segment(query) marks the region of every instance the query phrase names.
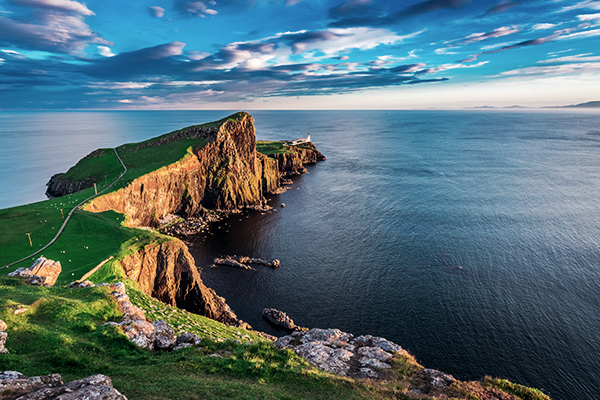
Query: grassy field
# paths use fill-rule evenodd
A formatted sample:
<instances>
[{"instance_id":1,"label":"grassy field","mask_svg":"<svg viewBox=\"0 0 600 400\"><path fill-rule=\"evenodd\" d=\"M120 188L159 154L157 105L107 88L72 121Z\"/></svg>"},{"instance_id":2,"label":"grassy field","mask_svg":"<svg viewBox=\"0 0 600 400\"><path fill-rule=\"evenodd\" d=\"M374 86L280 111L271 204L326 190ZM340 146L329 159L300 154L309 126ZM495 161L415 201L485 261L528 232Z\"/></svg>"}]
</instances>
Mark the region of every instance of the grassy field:
<instances>
[{"instance_id":1,"label":"grassy field","mask_svg":"<svg viewBox=\"0 0 600 400\"><path fill-rule=\"evenodd\" d=\"M144 309L149 320L165 319L178 333L193 332L204 340L199 348L189 348L172 352L150 351L139 348L127 339L117 327L102 325L109 321L120 321L122 316L115 301L109 296L109 287L74 289L62 287L51 288L28 286L19 278L0 277L0 318L8 324L6 345L10 352L0 358L0 370L15 370L30 376L60 373L65 382L98 373L110 376L115 387L130 399L336 399L422 399L435 398L409 392L419 381L419 373L423 368L411 357L396 355L384 381L356 381L322 372L289 350L279 350L270 342L250 331L224 325L218 322L168 306L138 291L132 281L125 281L131 301ZM523 400L550 400L542 392L499 379L486 378L483 382L459 382L443 390L441 398L476 400L488 388L500 389ZM15 316L14 309L28 307L26 312Z\"/></svg>"},{"instance_id":2,"label":"grassy field","mask_svg":"<svg viewBox=\"0 0 600 400\"><path fill-rule=\"evenodd\" d=\"M257 141L256 144L257 151L261 153L266 155L273 154L291 154L292 152L290 151L288 146L284 146L283 142L263 141Z\"/></svg>"},{"instance_id":3,"label":"grassy field","mask_svg":"<svg viewBox=\"0 0 600 400\"><path fill-rule=\"evenodd\" d=\"M227 326L197 315L185 313L129 290L132 300L140 303L153 312L149 317L160 316L175 326L181 326L200 335L204 340L200 349L190 348L174 352L152 352L139 348L131 342L115 327L101 325L108 321L119 321L121 316L116 303L108 294L109 289L105 287L78 289L33 287L24 285L19 278L0 278L0 318L9 325L7 346L10 353L1 357L1 370L16 370L29 376L60 373L65 381L81 378L96 373L109 374L115 387L131 399L341 399L355 399L372 398L369 390L344 379L333 378L311 367L306 361L289 351L280 351L251 332ZM12 311L21 305L29 306L29 310L17 316ZM226 338L236 339L243 343L252 340L254 344L241 345Z\"/></svg>"},{"instance_id":4,"label":"grassy field","mask_svg":"<svg viewBox=\"0 0 600 400\"><path fill-rule=\"evenodd\" d=\"M125 228L120 226L124 216L111 212L95 214L77 210L74 214L59 239L41 254L48 258L60 261L64 271L61 275L61 279L77 279L104 259L118 251L122 243L133 237L143 237L149 234L144 231ZM74 206L94 194L94 188L89 188L74 194L41 202L0 210L0 219L3 223L0 227L0 267L20 259L38 250L50 242L62 224L64 219ZM158 147L147 147L135 150L140 144L126 144L116 149L129 170L109 191L117 190L138 177L176 162L183 158L192 149L199 149L207 144L206 139L183 139L164 144ZM72 180L82 180L90 176L102 179L97 186L99 192L103 190L123 172L123 167L112 149L103 149L99 155L85 157L63 176ZM0 270L0 275L8 273L19 267L29 266L32 260L27 260L8 269ZM142 143L148 144L157 141L160 137ZM32 244L30 245L27 233L31 236Z\"/></svg>"}]
</instances>

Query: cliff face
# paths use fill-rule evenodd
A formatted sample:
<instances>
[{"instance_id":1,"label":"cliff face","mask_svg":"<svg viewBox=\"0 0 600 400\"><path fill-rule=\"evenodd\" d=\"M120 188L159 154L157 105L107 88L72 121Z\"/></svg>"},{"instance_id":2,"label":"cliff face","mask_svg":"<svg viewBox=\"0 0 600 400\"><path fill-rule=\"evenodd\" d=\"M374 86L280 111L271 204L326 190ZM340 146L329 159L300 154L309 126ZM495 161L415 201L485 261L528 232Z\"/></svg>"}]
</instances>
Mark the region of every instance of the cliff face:
<instances>
[{"instance_id":1,"label":"cliff face","mask_svg":"<svg viewBox=\"0 0 600 400\"><path fill-rule=\"evenodd\" d=\"M325 157L318 151L311 141L300 146L289 146L288 149L293 153L275 154L271 154L268 156L278 161L278 169L283 176L288 177L302 174L306 172L304 165L309 164L313 164L319 161L324 161Z\"/></svg>"},{"instance_id":2,"label":"cliff face","mask_svg":"<svg viewBox=\"0 0 600 400\"><path fill-rule=\"evenodd\" d=\"M245 113L238 113L206 136L210 143L193 154L189 154L182 160L140 177L121 190L99 197L86 206L86 211L99 212L110 210L115 210L130 216L127 222L128 226L156 226L158 220L168 214L173 212L188 216L196 215L203 207L212 209L229 210L251 205L257 205L263 203L263 181L270 187L279 184L272 179L273 165L258 159L256 151L253 117ZM263 180L263 164L267 172L267 177Z\"/></svg>"},{"instance_id":3,"label":"cliff face","mask_svg":"<svg viewBox=\"0 0 600 400\"><path fill-rule=\"evenodd\" d=\"M207 317L230 325L251 328L248 324L238 319L222 297L218 296L212 289L206 287L201 280L200 274L185 244L176 238L165 243L151 244L121 260L122 267L127 277L137 282L143 292L156 298L163 302Z\"/></svg>"}]
</instances>

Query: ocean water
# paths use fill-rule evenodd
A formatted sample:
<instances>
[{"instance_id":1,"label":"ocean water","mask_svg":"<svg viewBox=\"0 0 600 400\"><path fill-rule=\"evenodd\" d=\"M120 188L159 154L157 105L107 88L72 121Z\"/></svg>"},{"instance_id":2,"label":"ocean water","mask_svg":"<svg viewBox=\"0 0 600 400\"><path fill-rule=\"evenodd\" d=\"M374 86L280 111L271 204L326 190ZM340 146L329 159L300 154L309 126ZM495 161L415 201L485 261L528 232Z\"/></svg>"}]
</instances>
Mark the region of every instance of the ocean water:
<instances>
[{"instance_id":1,"label":"ocean water","mask_svg":"<svg viewBox=\"0 0 600 400\"><path fill-rule=\"evenodd\" d=\"M287 312L300 326L328 328L386 337L409 350L423 365L450 373L461 379L478 379L488 374L542 389L558 400L600 399L600 112L469 111L262 111L254 113L258 139L296 138L308 134L327 160L308 168L308 174L295 178L290 190L269 200L276 211L238 214L214 225L211 234L195 236L188 242L206 284L225 297L234 311L257 329L279 335L286 333L267 324L261 317L262 308L271 307ZM92 149L141 140L182 127L221 118L229 112L146 112L0 113L0 206L5 207L43 199L44 184L52 173L63 171ZM275 270L258 266L255 271L210 266L214 256L232 254L281 259L282 266Z\"/></svg>"}]
</instances>

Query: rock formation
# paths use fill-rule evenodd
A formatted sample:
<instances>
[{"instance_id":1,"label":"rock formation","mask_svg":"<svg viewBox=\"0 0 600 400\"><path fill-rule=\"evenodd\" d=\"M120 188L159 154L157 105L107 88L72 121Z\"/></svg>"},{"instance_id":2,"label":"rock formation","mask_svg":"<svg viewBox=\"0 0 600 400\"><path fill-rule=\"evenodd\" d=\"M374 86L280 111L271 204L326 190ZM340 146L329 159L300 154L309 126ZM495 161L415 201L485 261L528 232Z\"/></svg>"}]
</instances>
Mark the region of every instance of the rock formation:
<instances>
[{"instance_id":1,"label":"rock formation","mask_svg":"<svg viewBox=\"0 0 600 400\"><path fill-rule=\"evenodd\" d=\"M11 276L19 276L27 279L27 283L34 285L53 286L62 270L60 262L58 261L49 260L42 256L35 260L31 267L28 268L22 267L6 275Z\"/></svg>"},{"instance_id":2,"label":"rock formation","mask_svg":"<svg viewBox=\"0 0 600 400\"><path fill-rule=\"evenodd\" d=\"M242 256L237 256L227 256L214 259L213 263L217 265L224 265L236 267L244 269L253 269L247 265L251 264L255 264L264 265L273 268L277 268L281 265L280 260L276 259L270 260L266 260L258 258L254 258Z\"/></svg>"},{"instance_id":3,"label":"rock formation","mask_svg":"<svg viewBox=\"0 0 600 400\"><path fill-rule=\"evenodd\" d=\"M289 330L306 331L309 329L295 325L294 321L285 313L281 311L271 308L265 308L262 312L262 317L274 325L282 327Z\"/></svg>"},{"instance_id":4,"label":"rock formation","mask_svg":"<svg viewBox=\"0 0 600 400\"><path fill-rule=\"evenodd\" d=\"M238 319L234 312L229 308L224 299L216 294L213 289L207 288L203 283L198 270L193 259L184 243L177 239L173 239L159 244L151 244L121 260L121 265L127 277L137 282L143 292L166 303L207 317L234 326L250 328L248 324Z\"/></svg>"},{"instance_id":5,"label":"rock formation","mask_svg":"<svg viewBox=\"0 0 600 400\"><path fill-rule=\"evenodd\" d=\"M408 353L398 345L383 338L370 336L371 335L355 337L351 334L343 332L337 329L315 329L304 332L295 332L290 335L279 338L275 344L278 348L294 350L297 354L306 359L315 366L327 372L333 373L354 378L381 378L381 371L391 368L390 361L394 358L394 353L402 355L408 355Z\"/></svg>"},{"instance_id":6,"label":"rock formation","mask_svg":"<svg viewBox=\"0 0 600 400\"><path fill-rule=\"evenodd\" d=\"M9 352L8 350L5 346L8 335L5 331L7 329L7 325L4 321L0 320L0 354L5 354Z\"/></svg>"},{"instance_id":7,"label":"rock formation","mask_svg":"<svg viewBox=\"0 0 600 400\"><path fill-rule=\"evenodd\" d=\"M56 374L44 376L28 377L18 372L12 371L0 372L0 400L49 400L53 399L70 400L86 399L87 400L127 400L125 396L118 392L113 386L110 378L103 375L93 375L86 378L74 381L64 384L60 375Z\"/></svg>"}]
</instances>

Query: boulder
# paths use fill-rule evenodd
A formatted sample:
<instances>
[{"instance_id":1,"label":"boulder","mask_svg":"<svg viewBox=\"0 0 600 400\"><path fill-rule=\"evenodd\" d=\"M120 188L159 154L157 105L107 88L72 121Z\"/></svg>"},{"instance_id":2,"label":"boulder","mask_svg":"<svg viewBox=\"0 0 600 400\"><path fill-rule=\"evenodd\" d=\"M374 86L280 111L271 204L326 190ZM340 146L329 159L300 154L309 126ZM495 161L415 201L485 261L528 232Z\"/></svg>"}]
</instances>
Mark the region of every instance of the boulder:
<instances>
[{"instance_id":1,"label":"boulder","mask_svg":"<svg viewBox=\"0 0 600 400\"><path fill-rule=\"evenodd\" d=\"M0 400L11 400L15 399L24 400L49 400L53 399L68 400L127 400L125 396L118 392L113 386L110 378L103 375L93 375L86 378L63 384L61 376L57 374L29 378L22 374L12 371L7 371L0 374Z\"/></svg>"},{"instance_id":2,"label":"boulder","mask_svg":"<svg viewBox=\"0 0 600 400\"><path fill-rule=\"evenodd\" d=\"M5 345L8 335L6 332L0 332L0 354L5 354L9 352Z\"/></svg>"},{"instance_id":3,"label":"boulder","mask_svg":"<svg viewBox=\"0 0 600 400\"><path fill-rule=\"evenodd\" d=\"M128 338L134 343L140 347L152 350L154 349L154 344L156 336L153 325L146 321L134 321L125 325L121 325L123 331Z\"/></svg>"},{"instance_id":4,"label":"boulder","mask_svg":"<svg viewBox=\"0 0 600 400\"><path fill-rule=\"evenodd\" d=\"M0 331L6 331L7 327L8 327L6 323L2 320L0 320Z\"/></svg>"},{"instance_id":5,"label":"boulder","mask_svg":"<svg viewBox=\"0 0 600 400\"><path fill-rule=\"evenodd\" d=\"M163 320L158 320L152 323L155 334L154 348L158 350L169 350L173 348L176 342L175 332L170 325Z\"/></svg>"},{"instance_id":6,"label":"boulder","mask_svg":"<svg viewBox=\"0 0 600 400\"><path fill-rule=\"evenodd\" d=\"M27 279L27 283L34 285L53 286L62 270L60 262L58 261L49 260L42 256L36 260L34 262L30 268L19 268L11 273L7 274L10 276L19 276Z\"/></svg>"}]
</instances>

